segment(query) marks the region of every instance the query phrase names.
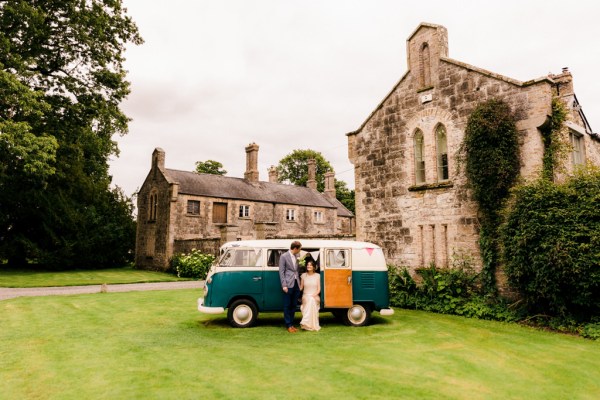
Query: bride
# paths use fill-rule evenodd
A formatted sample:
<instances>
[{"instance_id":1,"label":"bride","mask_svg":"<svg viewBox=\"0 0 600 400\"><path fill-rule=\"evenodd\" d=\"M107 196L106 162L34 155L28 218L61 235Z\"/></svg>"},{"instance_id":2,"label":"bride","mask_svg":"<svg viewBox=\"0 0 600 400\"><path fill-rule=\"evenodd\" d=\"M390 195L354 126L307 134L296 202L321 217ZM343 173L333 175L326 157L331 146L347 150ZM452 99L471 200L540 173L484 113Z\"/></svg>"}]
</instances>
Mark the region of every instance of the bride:
<instances>
[{"instance_id":1,"label":"bride","mask_svg":"<svg viewBox=\"0 0 600 400\"><path fill-rule=\"evenodd\" d=\"M315 272L315 265L313 261L308 261L306 265L307 271L301 275L300 290L303 290L301 309L302 315L302 319L300 323L302 329L313 331L317 331L320 330L319 319L320 297L320 274Z\"/></svg>"}]
</instances>

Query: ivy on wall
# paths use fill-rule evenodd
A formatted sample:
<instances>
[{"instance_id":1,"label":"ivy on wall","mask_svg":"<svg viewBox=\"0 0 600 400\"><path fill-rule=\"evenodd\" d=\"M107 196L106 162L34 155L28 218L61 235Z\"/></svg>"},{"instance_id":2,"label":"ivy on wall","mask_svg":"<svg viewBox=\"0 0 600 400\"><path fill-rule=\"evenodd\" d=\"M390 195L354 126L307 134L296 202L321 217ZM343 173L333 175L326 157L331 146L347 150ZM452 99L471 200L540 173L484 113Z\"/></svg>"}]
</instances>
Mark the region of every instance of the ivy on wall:
<instances>
[{"instance_id":1,"label":"ivy on wall","mask_svg":"<svg viewBox=\"0 0 600 400\"><path fill-rule=\"evenodd\" d=\"M552 102L552 110L550 118L546 128L541 130L544 147L543 163L542 178L552 181L556 170L560 164L560 160L568 150L569 144L565 142L566 135L562 134L564 127L564 122L567 117L567 111L563 102L558 97L553 97Z\"/></svg>"},{"instance_id":2,"label":"ivy on wall","mask_svg":"<svg viewBox=\"0 0 600 400\"><path fill-rule=\"evenodd\" d=\"M492 99L478 105L469 117L461 150L465 157L467 178L473 192L473 197L479 207L481 228L480 233L480 245L483 263L483 285L489 291L496 291L495 271L499 261L498 230L501 220L500 211L504 202L509 196L511 188L517 180L520 167L518 135L515 115L507 104L501 100Z\"/></svg>"}]
</instances>

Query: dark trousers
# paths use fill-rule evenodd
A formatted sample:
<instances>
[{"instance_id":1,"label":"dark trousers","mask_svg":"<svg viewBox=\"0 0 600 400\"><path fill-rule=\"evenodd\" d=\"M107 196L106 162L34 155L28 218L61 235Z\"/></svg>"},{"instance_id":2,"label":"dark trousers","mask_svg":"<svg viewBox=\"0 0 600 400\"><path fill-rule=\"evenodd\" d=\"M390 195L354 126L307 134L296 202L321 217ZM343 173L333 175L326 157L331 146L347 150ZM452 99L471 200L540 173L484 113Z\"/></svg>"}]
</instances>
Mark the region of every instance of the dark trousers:
<instances>
[{"instance_id":1,"label":"dark trousers","mask_svg":"<svg viewBox=\"0 0 600 400\"><path fill-rule=\"evenodd\" d=\"M299 288L296 283L293 288L288 288L288 293L283 292L284 311L283 309L284 317L284 321L287 328L293 326L293 323L300 293Z\"/></svg>"}]
</instances>

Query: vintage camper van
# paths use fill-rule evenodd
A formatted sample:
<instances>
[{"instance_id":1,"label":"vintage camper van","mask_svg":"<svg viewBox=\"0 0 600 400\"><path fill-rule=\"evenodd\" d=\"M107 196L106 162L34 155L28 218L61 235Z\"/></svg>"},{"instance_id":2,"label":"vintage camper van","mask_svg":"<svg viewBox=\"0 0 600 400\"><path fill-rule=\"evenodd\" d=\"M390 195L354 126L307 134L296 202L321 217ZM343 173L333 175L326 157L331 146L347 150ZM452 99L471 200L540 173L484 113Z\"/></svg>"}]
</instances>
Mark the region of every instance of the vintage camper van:
<instances>
[{"instance_id":1,"label":"vintage camper van","mask_svg":"<svg viewBox=\"0 0 600 400\"><path fill-rule=\"evenodd\" d=\"M203 313L216 314L227 312L227 318L233 327L249 327L255 324L259 312L281 312L283 308L283 295L279 275L279 257L289 250L292 240L246 240L225 243L221 248L219 260L212 266L207 276L204 291L204 297L198 299L198 310ZM315 261L321 280L321 311L329 311L349 326L362 326L368 324L372 312L376 311L383 315L393 315L393 310L389 308L389 293L387 268L382 249L377 245L365 242L328 240L302 240L302 249L299 256L300 261L311 259Z\"/></svg>"}]
</instances>

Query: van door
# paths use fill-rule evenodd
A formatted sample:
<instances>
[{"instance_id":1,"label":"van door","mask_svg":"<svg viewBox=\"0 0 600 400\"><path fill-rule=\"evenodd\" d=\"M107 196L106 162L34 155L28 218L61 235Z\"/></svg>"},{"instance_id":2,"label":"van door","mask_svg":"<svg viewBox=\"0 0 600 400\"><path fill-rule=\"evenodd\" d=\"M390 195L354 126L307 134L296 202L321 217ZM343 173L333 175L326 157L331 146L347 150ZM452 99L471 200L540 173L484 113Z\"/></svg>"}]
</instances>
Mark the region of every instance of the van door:
<instances>
[{"instance_id":1,"label":"van door","mask_svg":"<svg viewBox=\"0 0 600 400\"><path fill-rule=\"evenodd\" d=\"M352 286L352 274L349 249L325 249L324 270L324 308L349 308L353 305Z\"/></svg>"},{"instance_id":2,"label":"van door","mask_svg":"<svg viewBox=\"0 0 600 400\"><path fill-rule=\"evenodd\" d=\"M229 298L239 295L250 295L256 302L259 309L262 308L263 300L263 280L262 253L262 249L246 248L229 248L220 261L220 267L226 267L220 272L222 279L226 284L218 289L222 292L227 292Z\"/></svg>"},{"instance_id":3,"label":"van door","mask_svg":"<svg viewBox=\"0 0 600 400\"><path fill-rule=\"evenodd\" d=\"M267 250L267 262L264 271L264 311L278 311L283 310L283 293L279 273L279 260L281 256L289 250L285 249L274 249L272 248Z\"/></svg>"}]
</instances>

